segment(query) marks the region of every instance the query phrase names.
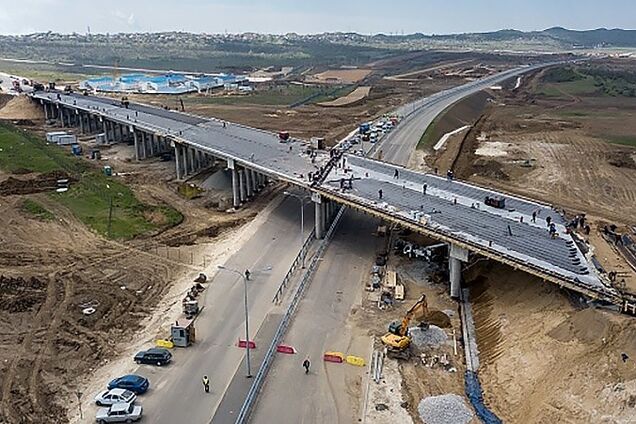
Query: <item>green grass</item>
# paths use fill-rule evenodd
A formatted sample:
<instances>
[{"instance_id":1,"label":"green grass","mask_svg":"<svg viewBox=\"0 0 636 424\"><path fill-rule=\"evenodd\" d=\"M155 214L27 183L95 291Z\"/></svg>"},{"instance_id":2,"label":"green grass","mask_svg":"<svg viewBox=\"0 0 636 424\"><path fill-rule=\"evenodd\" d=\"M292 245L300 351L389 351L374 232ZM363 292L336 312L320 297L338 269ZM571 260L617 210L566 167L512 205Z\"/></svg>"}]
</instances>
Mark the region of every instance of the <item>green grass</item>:
<instances>
[{"instance_id":1,"label":"green grass","mask_svg":"<svg viewBox=\"0 0 636 424\"><path fill-rule=\"evenodd\" d=\"M595 84L595 79L592 77L586 77L572 81L556 83L541 84L538 88L538 93L550 97L562 97L564 93L575 96L580 95L590 95L598 93L599 89Z\"/></svg>"},{"instance_id":2,"label":"green grass","mask_svg":"<svg viewBox=\"0 0 636 424\"><path fill-rule=\"evenodd\" d=\"M6 124L0 124L0 168L9 172L26 169L35 172L65 171L77 180L66 193L51 193L50 196L69 209L80 221L100 234L116 239L129 239L164 226L176 225L184 218L179 212L168 206L156 206L143 204L135 196L131 189L114 178L104 176L101 171L82 159L74 157L67 151L57 146L50 146L35 136ZM25 202L27 211L46 216L35 204ZM151 213L163 215L161 222L155 222L149 218ZM111 197L113 206L110 234L108 228Z\"/></svg>"},{"instance_id":3,"label":"green grass","mask_svg":"<svg viewBox=\"0 0 636 424\"><path fill-rule=\"evenodd\" d=\"M7 124L0 123L0 168L10 172L21 170L26 170L43 173L59 170L64 170L68 172L75 172L82 171L85 167L76 161L63 150L56 146L48 145L33 135L20 129Z\"/></svg>"},{"instance_id":4,"label":"green grass","mask_svg":"<svg viewBox=\"0 0 636 424\"><path fill-rule=\"evenodd\" d=\"M418 142L416 149L421 150L430 149L437 141L437 126L444 117L449 110L455 105L453 104L436 116L426 129Z\"/></svg>"},{"instance_id":5,"label":"green grass","mask_svg":"<svg viewBox=\"0 0 636 424\"><path fill-rule=\"evenodd\" d=\"M629 146L634 147L636 147L636 136L608 136L607 135L606 140L613 144L617 144Z\"/></svg>"},{"instance_id":6,"label":"green grass","mask_svg":"<svg viewBox=\"0 0 636 424\"><path fill-rule=\"evenodd\" d=\"M45 221L49 221L54 219L54 215L40 204L30 199L26 199L22 204L22 210L32 215L36 218Z\"/></svg>"},{"instance_id":7,"label":"green grass","mask_svg":"<svg viewBox=\"0 0 636 424\"><path fill-rule=\"evenodd\" d=\"M225 105L246 104L269 105L289 105L298 102L311 96L329 92L332 88L326 89L319 87L309 87L298 85L283 86L275 87L269 89L259 90L249 94L243 95L239 95L212 97L197 97L190 99L191 102L201 104L216 104ZM312 102L317 101L312 99Z\"/></svg>"}]
</instances>

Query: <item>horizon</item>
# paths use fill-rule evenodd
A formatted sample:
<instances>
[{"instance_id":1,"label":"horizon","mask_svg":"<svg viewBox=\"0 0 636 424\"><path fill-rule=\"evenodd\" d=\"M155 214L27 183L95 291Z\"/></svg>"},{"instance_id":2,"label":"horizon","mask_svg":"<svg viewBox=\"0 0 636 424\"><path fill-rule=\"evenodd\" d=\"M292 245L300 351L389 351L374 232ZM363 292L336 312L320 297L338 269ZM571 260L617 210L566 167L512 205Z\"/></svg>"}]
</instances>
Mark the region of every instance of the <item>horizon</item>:
<instances>
[{"instance_id":1,"label":"horizon","mask_svg":"<svg viewBox=\"0 0 636 424\"><path fill-rule=\"evenodd\" d=\"M603 30L608 31L636 31L636 28L609 27L601 27L582 29L574 29L561 26L553 26L547 28L532 30L522 30L514 28L502 28L488 31L470 32L429 33L420 32L402 33L389 33L383 32L369 33L365 33L353 31L328 31L307 33L291 32L280 33L268 32L245 31L241 32L203 32L176 30L154 31L132 31L110 32L95 32L91 31L90 35L107 35L111 36L115 35L134 34L163 34L176 33L198 35L241 35L250 34L282 36L287 35L294 35L307 36L329 34L352 34L368 36L405 37L416 35L421 35L429 37L434 36L446 36L476 34L484 34L508 31L523 32L521 33L543 32L555 29L561 29L573 32L586 32ZM89 35L87 32L69 32L47 31L37 31L39 32L7 34L0 33L0 36L26 36L46 34L67 35Z\"/></svg>"},{"instance_id":2,"label":"horizon","mask_svg":"<svg viewBox=\"0 0 636 424\"><path fill-rule=\"evenodd\" d=\"M325 0L319 4L299 3L289 0L182 0L178 6L166 0L139 0L135 1L113 0L106 5L95 0L23 0L18 8L7 0L0 0L0 35L22 35L38 33L83 34L89 32L93 34L184 32L196 34L231 34L254 33L279 35L289 33L305 35L340 32L378 35L406 34L445 35L501 31L502 26L526 32L558 27L581 31L591 28L628 28L634 26L632 17L636 12L636 4L627 0L608 0L601 9L594 0L562 1L537 0L531 3L520 0L490 0L487 5L469 0L428 0L424 2L416 0L402 0L388 7L383 0L351 0L347 1Z\"/></svg>"}]
</instances>

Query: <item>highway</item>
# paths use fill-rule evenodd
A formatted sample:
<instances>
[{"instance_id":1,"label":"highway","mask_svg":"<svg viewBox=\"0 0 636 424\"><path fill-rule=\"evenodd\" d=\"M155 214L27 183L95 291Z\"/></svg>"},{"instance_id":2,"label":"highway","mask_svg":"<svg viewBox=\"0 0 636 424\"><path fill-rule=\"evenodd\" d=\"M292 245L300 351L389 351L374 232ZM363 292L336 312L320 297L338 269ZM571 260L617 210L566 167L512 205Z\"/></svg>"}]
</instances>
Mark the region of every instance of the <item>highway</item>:
<instances>
[{"instance_id":1,"label":"highway","mask_svg":"<svg viewBox=\"0 0 636 424\"><path fill-rule=\"evenodd\" d=\"M325 351L337 351L368 358L370 345L368 336L354 336L346 322L352 307L360 304L362 290L369 278L377 247L383 240L373 236L378 221L350 210L344 214L332 241L300 305L297 313L285 339L285 343L294 346L298 351L297 355L277 355L250 421L257 424L282 423L355 423L358 417L354 415L360 394L356 394L356 387L361 387L367 369L345 364L335 364L321 361ZM307 356L312 364L310 375L304 375L302 363Z\"/></svg>"},{"instance_id":2,"label":"highway","mask_svg":"<svg viewBox=\"0 0 636 424\"><path fill-rule=\"evenodd\" d=\"M131 359L131 370L147 377L151 380L151 390L139 399L144 408L145 421L155 424L193 423L202 424L210 421L235 373L244 375L244 351L235 346L239 337L244 339L243 281L237 275L219 270L208 285L202 304L204 308L196 321L197 343L186 349L175 349L173 364L161 368L148 365L134 366ZM255 218L263 220L256 231L224 265L240 270L262 270L271 265L271 271L254 271L249 284L250 333L255 336L267 316L274 308L272 298L298 251L300 224L298 200L286 197L268 216ZM211 394L204 394L201 379L206 373L211 379ZM255 362L252 366L254 375L259 367ZM264 349L269 340L261 340ZM210 268L209 273L213 274L215 270ZM307 236L311 228L307 225ZM242 396L237 402L242 403Z\"/></svg>"}]
</instances>

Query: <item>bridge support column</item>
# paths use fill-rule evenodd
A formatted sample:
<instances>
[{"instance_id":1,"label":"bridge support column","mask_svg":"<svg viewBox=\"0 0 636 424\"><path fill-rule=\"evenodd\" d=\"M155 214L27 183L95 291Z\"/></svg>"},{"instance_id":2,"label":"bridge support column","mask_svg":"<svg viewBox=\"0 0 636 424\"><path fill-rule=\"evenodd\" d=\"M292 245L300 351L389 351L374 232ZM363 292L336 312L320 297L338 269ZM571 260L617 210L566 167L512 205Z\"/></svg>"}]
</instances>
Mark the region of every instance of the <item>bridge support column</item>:
<instances>
[{"instance_id":1,"label":"bridge support column","mask_svg":"<svg viewBox=\"0 0 636 424\"><path fill-rule=\"evenodd\" d=\"M240 199L241 203L243 203L247 201L246 185L245 178L245 173L244 169L238 169L239 185Z\"/></svg>"},{"instance_id":2,"label":"bridge support column","mask_svg":"<svg viewBox=\"0 0 636 424\"><path fill-rule=\"evenodd\" d=\"M79 122L80 130L81 134L85 134L86 133L85 128L83 116L82 112L77 115Z\"/></svg>"},{"instance_id":3,"label":"bridge support column","mask_svg":"<svg viewBox=\"0 0 636 424\"><path fill-rule=\"evenodd\" d=\"M317 239L322 239L324 236L324 221L325 210L323 200L319 194L315 193L312 196L312 201L314 202L315 212L315 235Z\"/></svg>"},{"instance_id":4,"label":"bridge support column","mask_svg":"<svg viewBox=\"0 0 636 424\"><path fill-rule=\"evenodd\" d=\"M251 175L251 170L250 170L246 168L244 169L245 177L246 194L248 198L253 196L254 193Z\"/></svg>"},{"instance_id":5,"label":"bridge support column","mask_svg":"<svg viewBox=\"0 0 636 424\"><path fill-rule=\"evenodd\" d=\"M461 276L462 262L468 262L468 251L452 243L450 247L449 262L450 297L455 298L459 298L461 289Z\"/></svg>"},{"instance_id":6,"label":"bridge support column","mask_svg":"<svg viewBox=\"0 0 636 424\"><path fill-rule=\"evenodd\" d=\"M227 167L231 170L232 180L233 204L233 206L236 210L240 205L240 198L239 179L238 172L236 168L235 169L235 164L233 159L227 159Z\"/></svg>"},{"instance_id":7,"label":"bridge support column","mask_svg":"<svg viewBox=\"0 0 636 424\"><path fill-rule=\"evenodd\" d=\"M42 103L43 105L44 112L45 118L45 122L49 120L49 116L48 105L47 103Z\"/></svg>"},{"instance_id":8,"label":"bridge support column","mask_svg":"<svg viewBox=\"0 0 636 424\"><path fill-rule=\"evenodd\" d=\"M175 157L176 175L178 180L181 180L183 177L183 168L181 151L182 147L180 144L175 143L174 148Z\"/></svg>"}]
</instances>

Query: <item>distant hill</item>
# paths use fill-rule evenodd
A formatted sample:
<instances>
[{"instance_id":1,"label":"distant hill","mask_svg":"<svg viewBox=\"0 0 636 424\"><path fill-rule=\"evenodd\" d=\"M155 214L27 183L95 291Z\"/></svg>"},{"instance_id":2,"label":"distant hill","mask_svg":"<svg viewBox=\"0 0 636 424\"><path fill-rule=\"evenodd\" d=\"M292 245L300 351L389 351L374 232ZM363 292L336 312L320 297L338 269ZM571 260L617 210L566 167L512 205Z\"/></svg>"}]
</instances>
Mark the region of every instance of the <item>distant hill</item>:
<instances>
[{"instance_id":1,"label":"distant hill","mask_svg":"<svg viewBox=\"0 0 636 424\"><path fill-rule=\"evenodd\" d=\"M493 32L438 35L426 36L422 34L412 34L405 37L415 40L423 41L427 39L435 40L436 43L455 43L459 42L486 43L508 43L531 44L541 43L565 49L578 48L613 47L636 47L636 30L612 29L603 28L579 31L566 29L561 27L554 27L541 31L526 32L510 29L506 29Z\"/></svg>"}]
</instances>

